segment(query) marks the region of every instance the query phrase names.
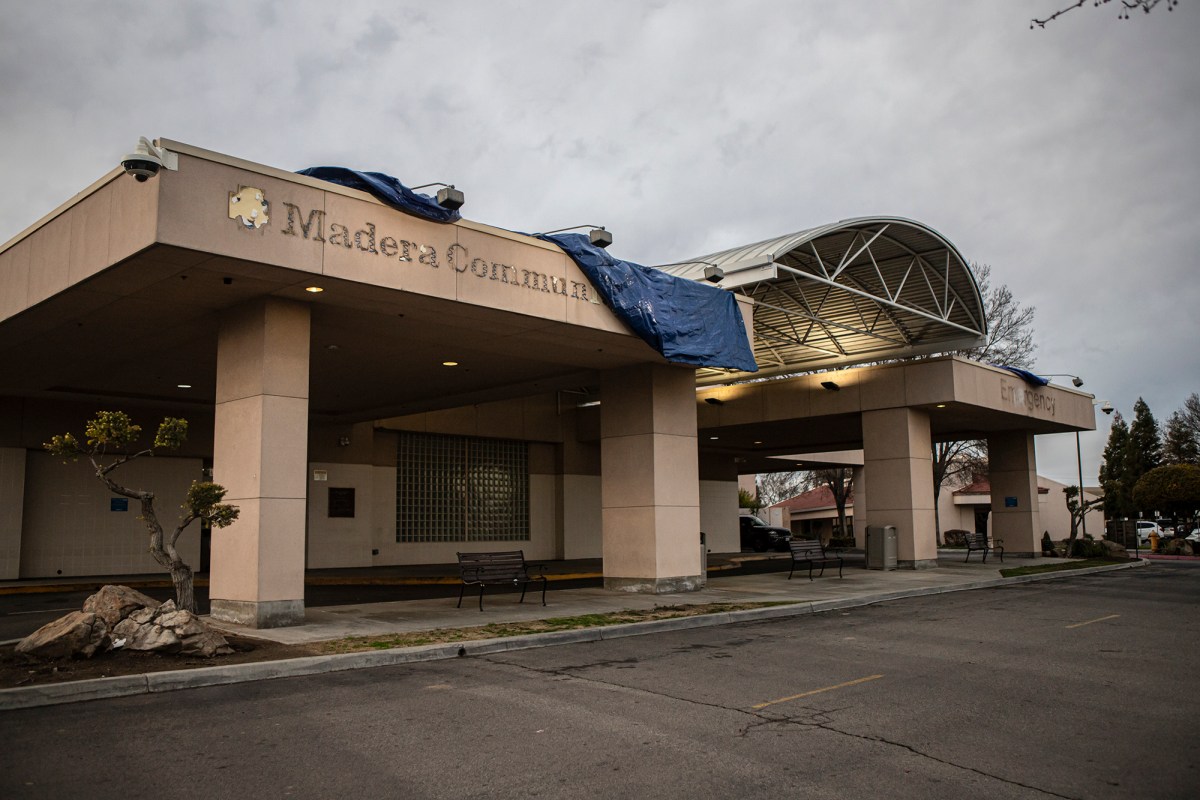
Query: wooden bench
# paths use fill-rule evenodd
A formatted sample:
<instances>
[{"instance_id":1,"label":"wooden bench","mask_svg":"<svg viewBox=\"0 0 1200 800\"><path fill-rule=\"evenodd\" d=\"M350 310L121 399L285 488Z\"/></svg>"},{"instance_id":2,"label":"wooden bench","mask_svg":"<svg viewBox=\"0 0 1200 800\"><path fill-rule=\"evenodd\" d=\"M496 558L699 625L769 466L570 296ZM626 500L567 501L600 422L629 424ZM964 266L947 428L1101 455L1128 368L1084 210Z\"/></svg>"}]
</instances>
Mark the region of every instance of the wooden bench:
<instances>
[{"instance_id":1,"label":"wooden bench","mask_svg":"<svg viewBox=\"0 0 1200 800\"><path fill-rule=\"evenodd\" d=\"M810 582L813 578L812 571L814 564L819 564L821 568L819 575L823 575L826 564L837 563L839 568L839 578L842 578L843 560L841 556L826 554L820 540L793 539L790 544L792 563L788 578L790 580L797 563L808 563Z\"/></svg>"},{"instance_id":2,"label":"wooden bench","mask_svg":"<svg viewBox=\"0 0 1200 800\"><path fill-rule=\"evenodd\" d=\"M989 551L995 551L1003 562L1003 557L1004 549L1001 542L998 540L993 544L989 544L986 533L974 532L967 532L964 538L967 550L967 555L965 560L968 561L972 552L978 550L983 552L983 563L986 563L986 559Z\"/></svg>"},{"instance_id":3,"label":"wooden bench","mask_svg":"<svg viewBox=\"0 0 1200 800\"><path fill-rule=\"evenodd\" d=\"M542 584L542 605L546 606L546 597L547 577L540 572L545 570L543 565L530 565L525 562L522 549L517 551L461 553L457 554L462 584L457 607L461 608L465 588L469 585L479 585L479 608L482 612L482 601L485 586L521 586L520 602L523 603L527 587L531 583L540 580ZM540 574L530 575L530 569L538 569Z\"/></svg>"}]
</instances>

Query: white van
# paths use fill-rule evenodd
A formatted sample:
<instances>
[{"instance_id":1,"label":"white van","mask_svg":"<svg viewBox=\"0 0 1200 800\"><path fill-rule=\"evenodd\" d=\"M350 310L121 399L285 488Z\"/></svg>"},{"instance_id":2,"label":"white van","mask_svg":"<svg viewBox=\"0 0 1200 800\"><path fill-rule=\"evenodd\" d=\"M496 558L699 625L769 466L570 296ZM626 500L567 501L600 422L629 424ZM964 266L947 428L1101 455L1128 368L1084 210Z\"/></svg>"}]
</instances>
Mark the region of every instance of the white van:
<instances>
[{"instance_id":1,"label":"white van","mask_svg":"<svg viewBox=\"0 0 1200 800\"><path fill-rule=\"evenodd\" d=\"M1154 533L1160 540L1164 536L1163 532L1157 523L1150 521L1137 521L1137 533L1140 545L1148 543L1151 533Z\"/></svg>"}]
</instances>

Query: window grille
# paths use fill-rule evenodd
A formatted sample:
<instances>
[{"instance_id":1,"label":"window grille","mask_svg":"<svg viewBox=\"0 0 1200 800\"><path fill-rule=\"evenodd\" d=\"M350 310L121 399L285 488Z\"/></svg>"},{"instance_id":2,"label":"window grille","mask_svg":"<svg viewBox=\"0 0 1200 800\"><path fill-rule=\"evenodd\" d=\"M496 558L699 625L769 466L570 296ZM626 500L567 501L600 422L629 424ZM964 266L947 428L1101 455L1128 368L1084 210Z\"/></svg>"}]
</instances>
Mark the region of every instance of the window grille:
<instances>
[{"instance_id":1,"label":"window grille","mask_svg":"<svg viewBox=\"0 0 1200 800\"><path fill-rule=\"evenodd\" d=\"M473 542L529 540L528 446L525 442L402 432L399 437L397 468L397 541L406 543L427 542Z\"/></svg>"}]
</instances>

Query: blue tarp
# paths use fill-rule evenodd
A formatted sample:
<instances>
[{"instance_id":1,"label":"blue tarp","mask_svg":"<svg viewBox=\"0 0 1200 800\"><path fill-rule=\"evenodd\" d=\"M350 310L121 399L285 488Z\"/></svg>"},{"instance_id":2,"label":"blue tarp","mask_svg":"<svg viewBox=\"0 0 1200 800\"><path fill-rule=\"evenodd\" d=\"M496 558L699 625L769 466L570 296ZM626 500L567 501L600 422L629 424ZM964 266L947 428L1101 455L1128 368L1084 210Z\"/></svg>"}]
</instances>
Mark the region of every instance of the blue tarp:
<instances>
[{"instance_id":1,"label":"blue tarp","mask_svg":"<svg viewBox=\"0 0 1200 800\"><path fill-rule=\"evenodd\" d=\"M734 295L718 287L680 278L661 271L618 259L590 243L587 236L580 234L538 235L536 237L560 246L576 263L599 292L606 303L636 334L670 361L700 367L714 367L754 372L758 369L748 341L744 322Z\"/></svg>"},{"instance_id":2,"label":"blue tarp","mask_svg":"<svg viewBox=\"0 0 1200 800\"><path fill-rule=\"evenodd\" d=\"M562 248L588 277L610 309L668 361L700 367L724 368L752 372L758 369L747 338L744 321L733 295L716 287L681 278L614 257L594 245L582 234L539 235ZM436 222L449 223L461 219L459 211L444 209L431 197L413 192L393 177L378 172L362 172L341 167L322 166L299 170L300 174L365 191L397 210Z\"/></svg>"},{"instance_id":3,"label":"blue tarp","mask_svg":"<svg viewBox=\"0 0 1200 800\"><path fill-rule=\"evenodd\" d=\"M450 223L458 221L461 217L459 211L446 209L438 205L435 198L417 193L401 184L396 178L377 172L362 172L342 167L323 166L304 169L297 173L344 186L368 192L386 204L403 212L439 223Z\"/></svg>"},{"instance_id":4,"label":"blue tarp","mask_svg":"<svg viewBox=\"0 0 1200 800\"><path fill-rule=\"evenodd\" d=\"M990 365L1006 370L1020 377L1027 383L1033 386L1044 386L1048 384L1049 380L1021 368L995 364Z\"/></svg>"}]
</instances>

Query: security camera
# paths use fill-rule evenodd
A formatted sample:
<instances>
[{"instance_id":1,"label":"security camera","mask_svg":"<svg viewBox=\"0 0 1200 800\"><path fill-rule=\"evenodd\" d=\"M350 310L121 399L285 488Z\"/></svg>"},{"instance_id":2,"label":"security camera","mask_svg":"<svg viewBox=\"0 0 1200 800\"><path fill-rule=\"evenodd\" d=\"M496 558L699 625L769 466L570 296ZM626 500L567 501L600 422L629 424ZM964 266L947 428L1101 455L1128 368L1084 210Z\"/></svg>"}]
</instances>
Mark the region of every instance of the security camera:
<instances>
[{"instance_id":1,"label":"security camera","mask_svg":"<svg viewBox=\"0 0 1200 800\"><path fill-rule=\"evenodd\" d=\"M1107 415L1111 415L1114 410L1113 406L1107 400L1101 407L1101 411Z\"/></svg>"},{"instance_id":2,"label":"security camera","mask_svg":"<svg viewBox=\"0 0 1200 800\"><path fill-rule=\"evenodd\" d=\"M156 176L162 168L177 169L177 160L174 154L154 145L145 137L140 137L136 150L121 159L121 164L125 172L133 177L139 182L144 182L150 178Z\"/></svg>"}]
</instances>

